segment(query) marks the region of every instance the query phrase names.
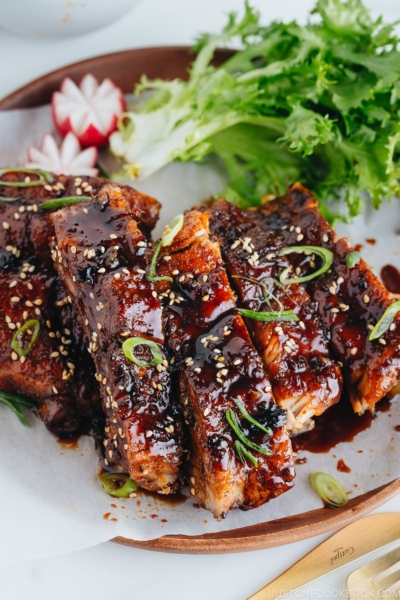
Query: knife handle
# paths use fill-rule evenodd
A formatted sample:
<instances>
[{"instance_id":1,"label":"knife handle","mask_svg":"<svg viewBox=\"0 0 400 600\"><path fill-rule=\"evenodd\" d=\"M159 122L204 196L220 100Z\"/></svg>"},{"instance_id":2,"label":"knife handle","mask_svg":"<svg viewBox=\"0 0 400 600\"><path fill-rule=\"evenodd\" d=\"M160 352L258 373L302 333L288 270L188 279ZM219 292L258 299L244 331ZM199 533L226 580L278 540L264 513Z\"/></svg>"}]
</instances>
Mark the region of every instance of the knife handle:
<instances>
[{"instance_id":1,"label":"knife handle","mask_svg":"<svg viewBox=\"0 0 400 600\"><path fill-rule=\"evenodd\" d=\"M246 600L259 600L276 599L287 595L292 591L346 565L371 552L400 538L400 513L378 513L360 519L348 525L337 532L324 541L266 586L251 596Z\"/></svg>"}]
</instances>

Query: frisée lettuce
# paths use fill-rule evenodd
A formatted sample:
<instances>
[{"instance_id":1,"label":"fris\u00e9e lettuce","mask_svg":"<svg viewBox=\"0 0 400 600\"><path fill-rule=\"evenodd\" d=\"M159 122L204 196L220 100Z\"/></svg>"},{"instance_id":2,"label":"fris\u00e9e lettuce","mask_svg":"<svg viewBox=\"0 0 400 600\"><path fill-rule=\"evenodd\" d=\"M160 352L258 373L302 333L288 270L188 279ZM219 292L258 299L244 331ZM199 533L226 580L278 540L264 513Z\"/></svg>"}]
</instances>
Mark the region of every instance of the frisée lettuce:
<instances>
[{"instance_id":1,"label":"fris\u00e9e lettuce","mask_svg":"<svg viewBox=\"0 0 400 600\"><path fill-rule=\"evenodd\" d=\"M262 26L259 13L246 1L242 18L232 12L221 34L202 34L194 48L197 55L191 67L188 80L149 80L144 76L136 88L136 94L144 94L144 100L137 111L125 113L120 119L118 130L110 138L111 151L123 160L125 171L133 178L145 178L172 161L202 161L215 152L225 164L230 182L226 197L243 207L258 205L266 194L280 194L297 179L313 190L326 217L332 220L336 215L344 219L360 214L365 196L369 194L376 209L384 199L400 193L400 55L396 24L384 24L381 18L374 20L360 0L319 0L307 25L277 22ZM231 44L242 47L221 66L213 66L212 61L216 48ZM333 200L337 200L337 208L328 208Z\"/></svg>"}]
</instances>

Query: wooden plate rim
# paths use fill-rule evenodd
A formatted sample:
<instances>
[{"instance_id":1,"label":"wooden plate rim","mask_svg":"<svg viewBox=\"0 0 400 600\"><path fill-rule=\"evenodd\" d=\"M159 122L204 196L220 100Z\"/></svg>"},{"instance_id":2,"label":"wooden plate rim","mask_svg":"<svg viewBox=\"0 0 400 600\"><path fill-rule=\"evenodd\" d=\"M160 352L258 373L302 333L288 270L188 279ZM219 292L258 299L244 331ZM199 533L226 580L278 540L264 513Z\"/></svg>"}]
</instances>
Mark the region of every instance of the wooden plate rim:
<instances>
[{"instance_id":1,"label":"wooden plate rim","mask_svg":"<svg viewBox=\"0 0 400 600\"><path fill-rule=\"evenodd\" d=\"M377 508L400 492L400 478L389 483L350 500L344 508L330 510L323 508L247 527L225 531L220 533L196 536L170 535L146 541L138 541L122 537L113 538L114 542L142 549L182 553L226 553L256 550L290 543L331 531L347 524ZM153 66L160 64L160 77L171 67L171 76L185 77L190 60L190 46L160 46L118 52L94 57L65 66L42 76L21 87L0 100L0 110L7 110L37 106L46 103L65 76L78 80L84 73L94 69L99 73L104 66L104 76L110 76L109 68L113 65L119 66L119 77L125 77L121 68L132 60L145 63L150 60ZM216 62L221 63L233 54L231 50L219 49L216 54ZM175 73L174 65L170 62L175 56L178 60L179 75ZM132 91L125 79L120 85L127 92ZM144 65L143 72L147 71Z\"/></svg>"}]
</instances>

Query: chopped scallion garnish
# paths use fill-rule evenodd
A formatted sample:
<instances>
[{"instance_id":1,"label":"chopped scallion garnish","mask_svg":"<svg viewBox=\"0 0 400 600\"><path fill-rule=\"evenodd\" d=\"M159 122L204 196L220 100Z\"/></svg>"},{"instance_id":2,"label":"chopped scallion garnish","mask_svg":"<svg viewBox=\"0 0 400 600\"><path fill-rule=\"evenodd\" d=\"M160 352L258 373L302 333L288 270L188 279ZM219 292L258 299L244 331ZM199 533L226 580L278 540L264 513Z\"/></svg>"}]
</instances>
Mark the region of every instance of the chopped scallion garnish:
<instances>
[{"instance_id":1,"label":"chopped scallion garnish","mask_svg":"<svg viewBox=\"0 0 400 600\"><path fill-rule=\"evenodd\" d=\"M299 253L314 254L318 256L322 259L322 266L316 271L308 275L299 277L287 278L292 268L290 267L284 269L280 276L280 282L285 285L295 283L305 283L325 273L333 263L334 257L333 253L328 249L318 246L294 246L292 247L286 247L281 250L281 254L286 255L293 253Z\"/></svg>"},{"instance_id":2,"label":"chopped scallion garnish","mask_svg":"<svg viewBox=\"0 0 400 600\"><path fill-rule=\"evenodd\" d=\"M263 448L259 445L253 442L247 438L242 430L234 412L232 409L227 409L225 414L228 422L231 427L241 442L250 448L258 452L267 456L269 456L273 453L271 451Z\"/></svg>"},{"instance_id":3,"label":"chopped scallion garnish","mask_svg":"<svg viewBox=\"0 0 400 600\"><path fill-rule=\"evenodd\" d=\"M40 325L38 320L33 319L26 322L15 332L11 341L11 349L16 352L20 356L27 356L31 350L38 337L40 329ZM25 334L30 335L30 339L27 345L23 347L20 342L21 338Z\"/></svg>"},{"instance_id":4,"label":"chopped scallion garnish","mask_svg":"<svg viewBox=\"0 0 400 600\"><path fill-rule=\"evenodd\" d=\"M0 201L5 202L14 202L21 199L21 197L17 196L14 197L0 196Z\"/></svg>"},{"instance_id":5,"label":"chopped scallion garnish","mask_svg":"<svg viewBox=\"0 0 400 600\"><path fill-rule=\"evenodd\" d=\"M386 310L371 332L369 336L369 340L372 341L377 339L381 337L388 330L394 319L396 315L400 310L400 300L399 300L392 303Z\"/></svg>"},{"instance_id":6,"label":"chopped scallion garnish","mask_svg":"<svg viewBox=\"0 0 400 600\"><path fill-rule=\"evenodd\" d=\"M280 308L280 311L283 311L284 307L280 300L271 292L273 285L276 285L281 288L284 289L281 283L273 278L267 277L260 280L259 281L255 279L243 276L237 275L233 275L232 278L241 279L255 284L261 287L263 294L263 298L271 309L271 304L270 300L272 299L276 301Z\"/></svg>"},{"instance_id":7,"label":"chopped scallion garnish","mask_svg":"<svg viewBox=\"0 0 400 600\"><path fill-rule=\"evenodd\" d=\"M127 498L134 492L138 490L138 485L134 481L130 479L128 475L120 473L110 473L99 477L99 480L103 486L105 492L109 494L114 497L123 498Z\"/></svg>"},{"instance_id":8,"label":"chopped scallion garnish","mask_svg":"<svg viewBox=\"0 0 400 600\"><path fill-rule=\"evenodd\" d=\"M346 263L347 268L352 268L359 263L359 262L361 258L360 254L358 251L355 251L348 253L345 259Z\"/></svg>"},{"instance_id":9,"label":"chopped scallion garnish","mask_svg":"<svg viewBox=\"0 0 400 600\"><path fill-rule=\"evenodd\" d=\"M237 308L238 312L243 316L256 320L266 322L283 321L287 322L294 321L300 320L292 310L277 311L263 312L254 311L249 309L245 309Z\"/></svg>"},{"instance_id":10,"label":"chopped scallion garnish","mask_svg":"<svg viewBox=\"0 0 400 600\"><path fill-rule=\"evenodd\" d=\"M340 483L332 476L323 472L316 472L311 475L311 483L314 489L322 500L331 507L340 507L346 505L348 502L348 497Z\"/></svg>"},{"instance_id":11,"label":"chopped scallion garnish","mask_svg":"<svg viewBox=\"0 0 400 600\"><path fill-rule=\"evenodd\" d=\"M271 429L265 427L261 424L248 413L243 403L238 399L233 399L233 401L236 405L245 419L267 434L269 437L273 435L273 433Z\"/></svg>"},{"instance_id":12,"label":"chopped scallion garnish","mask_svg":"<svg viewBox=\"0 0 400 600\"><path fill-rule=\"evenodd\" d=\"M165 227L162 236L161 241L161 245L164 247L170 245L177 234L182 228L184 223L184 214L179 214L168 223Z\"/></svg>"},{"instance_id":13,"label":"chopped scallion garnish","mask_svg":"<svg viewBox=\"0 0 400 600\"><path fill-rule=\"evenodd\" d=\"M18 188L24 188L42 186L47 182L53 182L53 176L49 172L39 169L35 169L12 167L6 167L0 169L0 178L4 175L8 173L24 173L28 176L32 174L36 175L38 179L31 181L14 182L4 181L0 179L0 186Z\"/></svg>"},{"instance_id":14,"label":"chopped scallion garnish","mask_svg":"<svg viewBox=\"0 0 400 600\"><path fill-rule=\"evenodd\" d=\"M250 460L251 463L256 467L258 467L258 461L254 455L249 452L242 443L238 440L236 440L234 446L235 449L239 457L239 458L243 464L246 464L246 459Z\"/></svg>"},{"instance_id":15,"label":"chopped scallion garnish","mask_svg":"<svg viewBox=\"0 0 400 600\"><path fill-rule=\"evenodd\" d=\"M22 411L21 406L22 405L32 408L36 405L32 401L1 391L0 392L0 403L1 403L9 407L17 416L21 423L25 426L30 426L25 416Z\"/></svg>"},{"instance_id":16,"label":"chopped scallion garnish","mask_svg":"<svg viewBox=\"0 0 400 600\"><path fill-rule=\"evenodd\" d=\"M63 197L45 201L40 205L42 209L57 209L65 206L79 203L83 201L92 200L92 196L86 196L82 195L80 196L75 196Z\"/></svg>"},{"instance_id":17,"label":"chopped scallion garnish","mask_svg":"<svg viewBox=\"0 0 400 600\"><path fill-rule=\"evenodd\" d=\"M151 261L148 277L147 277L149 281L167 281L171 282L174 280L170 277L166 276L162 276L160 277L156 275L156 269L157 259L162 245L161 241L158 241L156 248Z\"/></svg>"},{"instance_id":18,"label":"chopped scallion garnish","mask_svg":"<svg viewBox=\"0 0 400 600\"><path fill-rule=\"evenodd\" d=\"M163 356L159 345L152 341L139 337L132 337L125 340L122 346L123 351L126 357L137 365L141 367L146 367L155 366L163 362ZM135 357L133 353L134 348L141 345L146 346L150 349L153 359L149 362L142 361Z\"/></svg>"}]
</instances>

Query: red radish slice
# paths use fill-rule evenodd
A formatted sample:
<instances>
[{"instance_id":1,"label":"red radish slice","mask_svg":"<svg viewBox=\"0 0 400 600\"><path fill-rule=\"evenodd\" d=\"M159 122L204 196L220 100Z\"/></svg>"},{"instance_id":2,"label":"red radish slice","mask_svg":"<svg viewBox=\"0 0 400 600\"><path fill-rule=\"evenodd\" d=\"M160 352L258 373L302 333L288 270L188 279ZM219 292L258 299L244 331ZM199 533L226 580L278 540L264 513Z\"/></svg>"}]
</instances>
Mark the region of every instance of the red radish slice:
<instances>
[{"instance_id":1,"label":"red radish slice","mask_svg":"<svg viewBox=\"0 0 400 600\"><path fill-rule=\"evenodd\" d=\"M29 147L27 153L29 162L25 164L25 167L49 171L55 174L97 176L99 170L94 167L98 157L98 152L96 147L91 147L82 151L78 139L73 133L69 132L59 147L54 137L50 134L46 134L42 141L40 149Z\"/></svg>"},{"instance_id":2,"label":"red radish slice","mask_svg":"<svg viewBox=\"0 0 400 600\"><path fill-rule=\"evenodd\" d=\"M126 110L126 102L122 91L108 78L101 83L91 74L86 74L81 81L79 87L68 77L64 79L59 92L55 92L52 97L52 107L53 119L60 133L63 137L71 130L77 137L82 147L99 146L107 143L110 135L116 129L119 116Z\"/></svg>"}]
</instances>

